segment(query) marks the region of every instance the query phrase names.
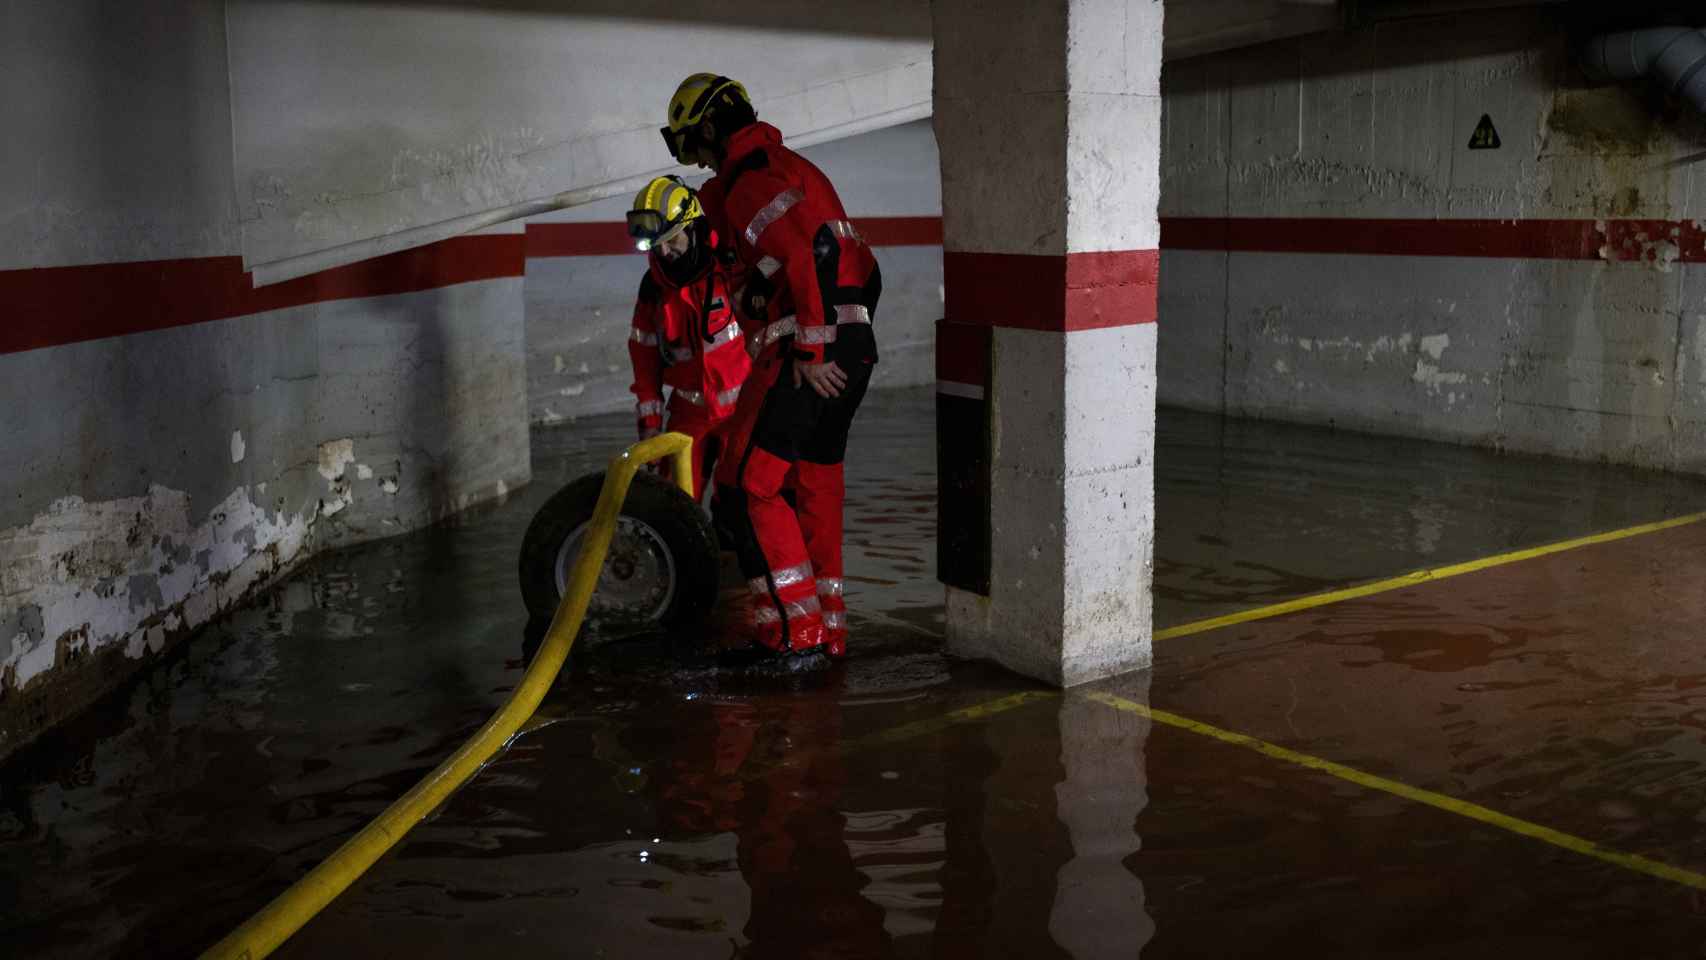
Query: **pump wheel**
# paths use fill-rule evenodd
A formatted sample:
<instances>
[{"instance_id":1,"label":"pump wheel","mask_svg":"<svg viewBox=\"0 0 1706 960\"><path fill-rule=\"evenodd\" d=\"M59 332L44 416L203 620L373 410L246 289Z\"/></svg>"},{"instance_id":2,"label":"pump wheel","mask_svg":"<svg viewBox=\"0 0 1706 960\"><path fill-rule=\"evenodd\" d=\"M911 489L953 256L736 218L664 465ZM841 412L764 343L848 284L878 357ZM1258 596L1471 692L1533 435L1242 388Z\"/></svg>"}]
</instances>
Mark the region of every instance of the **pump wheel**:
<instances>
[{"instance_id":1,"label":"pump wheel","mask_svg":"<svg viewBox=\"0 0 1706 960\"><path fill-rule=\"evenodd\" d=\"M719 560L717 536L703 510L676 486L650 473L636 475L621 511L615 533L586 616L586 624L604 631L673 630L705 620L717 599ZM606 477L602 472L578 479L552 496L535 515L524 536L518 564L522 594L531 618L546 623L554 616Z\"/></svg>"}]
</instances>

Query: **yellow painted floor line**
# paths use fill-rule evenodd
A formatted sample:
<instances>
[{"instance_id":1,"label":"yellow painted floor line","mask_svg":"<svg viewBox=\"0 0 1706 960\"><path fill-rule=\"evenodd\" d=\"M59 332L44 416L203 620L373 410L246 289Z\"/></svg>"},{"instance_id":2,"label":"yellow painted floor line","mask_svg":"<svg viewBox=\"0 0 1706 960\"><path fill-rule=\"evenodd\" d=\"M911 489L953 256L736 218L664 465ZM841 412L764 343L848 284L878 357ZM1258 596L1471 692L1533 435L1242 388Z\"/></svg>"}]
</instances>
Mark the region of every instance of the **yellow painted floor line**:
<instances>
[{"instance_id":1,"label":"yellow painted floor line","mask_svg":"<svg viewBox=\"0 0 1706 960\"><path fill-rule=\"evenodd\" d=\"M1227 615L1195 621L1157 631L1153 637L1158 641L1193 635L1228 626L1272 617L1400 589L1592 545L1611 542L1697 523L1706 518L1703 512L1511 552L1448 566L1420 570L1354 587L1309 596Z\"/></svg>"},{"instance_id":2,"label":"yellow painted floor line","mask_svg":"<svg viewBox=\"0 0 1706 960\"><path fill-rule=\"evenodd\" d=\"M960 723L983 719L1041 700L1058 697L1060 692L1053 690L1030 690L1017 693L915 722L904 724L845 742L842 749L849 751L875 746L887 745L934 733Z\"/></svg>"},{"instance_id":3,"label":"yellow painted floor line","mask_svg":"<svg viewBox=\"0 0 1706 960\"><path fill-rule=\"evenodd\" d=\"M1370 774L1339 764L1141 704L1112 694L1090 692L1089 699L1181 729L1255 751L1260 754L1322 772L1364 787L1388 793L1528 837L1616 866L1697 889L1706 890L1706 875L1675 867L1637 855L1620 852L1597 843L1498 812L1479 805Z\"/></svg>"}]
</instances>

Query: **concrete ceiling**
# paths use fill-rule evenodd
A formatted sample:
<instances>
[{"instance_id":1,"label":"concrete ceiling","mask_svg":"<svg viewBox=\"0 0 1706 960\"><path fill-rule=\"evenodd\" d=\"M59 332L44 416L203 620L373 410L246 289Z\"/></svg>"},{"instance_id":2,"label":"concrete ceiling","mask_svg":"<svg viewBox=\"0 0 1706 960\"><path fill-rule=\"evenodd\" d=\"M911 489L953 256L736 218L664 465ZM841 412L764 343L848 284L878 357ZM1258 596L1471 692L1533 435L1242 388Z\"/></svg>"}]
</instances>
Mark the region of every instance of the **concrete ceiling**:
<instances>
[{"instance_id":1,"label":"concrete ceiling","mask_svg":"<svg viewBox=\"0 0 1706 960\"><path fill-rule=\"evenodd\" d=\"M1164 57L1173 61L1292 37L1392 19L1443 15L1465 11L1561 3L1565 0L1175 0L1167 6Z\"/></svg>"}]
</instances>

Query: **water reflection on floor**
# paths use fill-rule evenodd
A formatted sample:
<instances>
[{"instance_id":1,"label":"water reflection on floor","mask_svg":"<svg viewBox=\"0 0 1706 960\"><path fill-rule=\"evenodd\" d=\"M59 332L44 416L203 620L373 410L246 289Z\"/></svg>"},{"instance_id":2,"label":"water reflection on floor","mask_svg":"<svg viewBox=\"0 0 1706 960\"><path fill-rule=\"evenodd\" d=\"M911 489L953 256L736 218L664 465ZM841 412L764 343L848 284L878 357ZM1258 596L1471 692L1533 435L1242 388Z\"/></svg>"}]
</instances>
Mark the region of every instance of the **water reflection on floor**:
<instances>
[{"instance_id":1,"label":"water reflection on floor","mask_svg":"<svg viewBox=\"0 0 1706 960\"><path fill-rule=\"evenodd\" d=\"M521 738L282 951L283 956L974 957L1394 956L1683 956L1706 939L1699 893L1211 740L941 654L942 593L934 581L934 449L928 392L873 394L856 430L849 472L848 570L856 656L833 673L787 683L739 680L699 665L662 663L648 640L594 642ZM535 484L450 526L322 558L98 710L0 771L0 943L24 956L181 956L207 945L332 849L477 727L520 676L523 620L513 567L522 530L540 501L629 440L625 416L536 433ZM1157 646L1155 670L1093 687L1694 869L1705 869L1706 673L1694 636L1706 537L1684 530ZM1157 617L1163 626L1359 581L1706 508L1701 485L1646 474L1163 411L1158 444Z\"/></svg>"}]
</instances>

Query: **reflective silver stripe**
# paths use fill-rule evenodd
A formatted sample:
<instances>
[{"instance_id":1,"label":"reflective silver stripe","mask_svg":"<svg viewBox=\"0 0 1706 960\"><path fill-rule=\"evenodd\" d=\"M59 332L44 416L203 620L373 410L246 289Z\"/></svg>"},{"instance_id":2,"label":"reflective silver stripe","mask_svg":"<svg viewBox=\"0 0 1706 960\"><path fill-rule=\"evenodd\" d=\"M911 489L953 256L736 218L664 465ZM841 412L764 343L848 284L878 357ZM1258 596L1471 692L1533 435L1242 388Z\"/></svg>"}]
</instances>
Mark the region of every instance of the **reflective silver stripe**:
<instances>
[{"instance_id":1,"label":"reflective silver stripe","mask_svg":"<svg viewBox=\"0 0 1706 960\"><path fill-rule=\"evenodd\" d=\"M706 352L710 352L742 339L742 333L738 324L732 322L727 324L724 328L711 336L710 341L706 348Z\"/></svg>"},{"instance_id":2,"label":"reflective silver stripe","mask_svg":"<svg viewBox=\"0 0 1706 960\"><path fill-rule=\"evenodd\" d=\"M705 348L706 353L742 339L742 334L738 324L730 323L715 334L711 335ZM692 345L676 348L666 345L660 346L660 353L667 364L678 364L690 362L696 356Z\"/></svg>"},{"instance_id":3,"label":"reflective silver stripe","mask_svg":"<svg viewBox=\"0 0 1706 960\"><path fill-rule=\"evenodd\" d=\"M766 579L763 577L750 578L748 582L750 592L758 596L764 596L768 594L768 587Z\"/></svg>"},{"instance_id":4,"label":"reflective silver stripe","mask_svg":"<svg viewBox=\"0 0 1706 960\"><path fill-rule=\"evenodd\" d=\"M826 628L832 630L846 630L846 613L839 611L827 611L823 613L823 623Z\"/></svg>"},{"instance_id":5,"label":"reflective silver stripe","mask_svg":"<svg viewBox=\"0 0 1706 960\"><path fill-rule=\"evenodd\" d=\"M809 561L804 563L779 570L772 571L771 577L778 590L784 589L806 581L812 577L812 567Z\"/></svg>"},{"instance_id":6,"label":"reflective silver stripe","mask_svg":"<svg viewBox=\"0 0 1706 960\"><path fill-rule=\"evenodd\" d=\"M784 611L789 618L799 618L822 613L820 602L816 597L809 597L804 600L785 603L779 612L775 606L758 606L752 610L752 622L761 624L779 622Z\"/></svg>"},{"instance_id":7,"label":"reflective silver stripe","mask_svg":"<svg viewBox=\"0 0 1706 960\"><path fill-rule=\"evenodd\" d=\"M707 405L706 394L700 391L687 389L678 389L672 394L695 406L703 407ZM715 395L719 406L727 406L733 404L739 397L742 388L738 387L723 391Z\"/></svg>"},{"instance_id":8,"label":"reflective silver stripe","mask_svg":"<svg viewBox=\"0 0 1706 960\"><path fill-rule=\"evenodd\" d=\"M781 269L781 263L773 257L768 256L764 256L757 262L757 268L762 275L767 279L771 277Z\"/></svg>"},{"instance_id":9,"label":"reflective silver stripe","mask_svg":"<svg viewBox=\"0 0 1706 960\"><path fill-rule=\"evenodd\" d=\"M789 315L771 324L758 334L749 340L747 348L750 355L756 357L764 348L786 336L794 334L797 329L796 316Z\"/></svg>"},{"instance_id":10,"label":"reflective silver stripe","mask_svg":"<svg viewBox=\"0 0 1706 960\"><path fill-rule=\"evenodd\" d=\"M816 345L832 343L837 339L836 327L841 325L862 324L871 324L869 310L862 305L852 304L845 304L835 307L836 321L835 326L808 327L798 330L798 339L801 344Z\"/></svg>"},{"instance_id":11,"label":"reflective silver stripe","mask_svg":"<svg viewBox=\"0 0 1706 960\"><path fill-rule=\"evenodd\" d=\"M788 602L783 605L784 612L790 617L802 617L821 613L822 609L820 602L816 596L811 596L802 600Z\"/></svg>"},{"instance_id":12,"label":"reflective silver stripe","mask_svg":"<svg viewBox=\"0 0 1706 960\"><path fill-rule=\"evenodd\" d=\"M637 414L642 417L651 416L661 416L665 410L662 401L644 401L637 404Z\"/></svg>"},{"instance_id":13,"label":"reflective silver stripe","mask_svg":"<svg viewBox=\"0 0 1706 960\"><path fill-rule=\"evenodd\" d=\"M857 304L843 304L835 307L837 324L868 324L872 323L869 311L865 306Z\"/></svg>"},{"instance_id":14,"label":"reflective silver stripe","mask_svg":"<svg viewBox=\"0 0 1706 960\"><path fill-rule=\"evenodd\" d=\"M843 596L845 591L844 580L840 578L819 577L817 581L817 591L820 596L829 597L829 596L838 597Z\"/></svg>"},{"instance_id":15,"label":"reflective silver stripe","mask_svg":"<svg viewBox=\"0 0 1706 960\"><path fill-rule=\"evenodd\" d=\"M851 222L843 220L831 221L826 225L837 238L856 240L864 243L864 239L859 233Z\"/></svg>"},{"instance_id":16,"label":"reflective silver stripe","mask_svg":"<svg viewBox=\"0 0 1706 960\"><path fill-rule=\"evenodd\" d=\"M645 346L654 346L658 344L658 339L655 333L643 331L638 328L633 328L631 332L631 339L635 342Z\"/></svg>"},{"instance_id":17,"label":"reflective silver stripe","mask_svg":"<svg viewBox=\"0 0 1706 960\"><path fill-rule=\"evenodd\" d=\"M803 192L797 188L790 188L775 197L757 213L747 227L744 235L747 242L756 245L758 239L766 229L778 219L785 215L791 208L803 198Z\"/></svg>"}]
</instances>

